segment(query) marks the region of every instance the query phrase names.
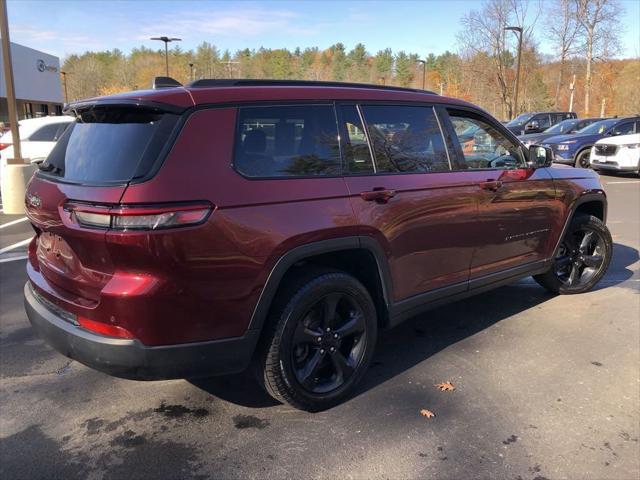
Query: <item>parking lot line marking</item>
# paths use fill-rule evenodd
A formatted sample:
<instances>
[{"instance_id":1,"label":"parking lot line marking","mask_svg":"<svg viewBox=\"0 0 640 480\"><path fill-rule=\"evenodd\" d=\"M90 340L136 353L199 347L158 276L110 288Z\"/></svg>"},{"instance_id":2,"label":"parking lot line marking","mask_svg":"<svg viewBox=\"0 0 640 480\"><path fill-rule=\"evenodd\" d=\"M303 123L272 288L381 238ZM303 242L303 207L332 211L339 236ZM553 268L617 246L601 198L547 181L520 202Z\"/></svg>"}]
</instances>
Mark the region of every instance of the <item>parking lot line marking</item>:
<instances>
[{"instance_id":1,"label":"parking lot line marking","mask_svg":"<svg viewBox=\"0 0 640 480\"><path fill-rule=\"evenodd\" d=\"M13 261L24 260L28 258L28 255L19 255L21 256L17 256L8 258L0 259L0 263L5 263Z\"/></svg>"},{"instance_id":2,"label":"parking lot line marking","mask_svg":"<svg viewBox=\"0 0 640 480\"><path fill-rule=\"evenodd\" d=\"M28 218L27 217L23 217L9 222L5 224L0 225L0 229L4 228L23 222L28 220Z\"/></svg>"},{"instance_id":3,"label":"parking lot line marking","mask_svg":"<svg viewBox=\"0 0 640 480\"><path fill-rule=\"evenodd\" d=\"M0 254L7 252L19 247L27 245L31 242L32 238L29 238L22 241L21 241L0 249Z\"/></svg>"},{"instance_id":4,"label":"parking lot line marking","mask_svg":"<svg viewBox=\"0 0 640 480\"><path fill-rule=\"evenodd\" d=\"M616 181L608 182L604 183L607 185L614 184L635 184L640 183L640 180L627 180L625 181Z\"/></svg>"}]
</instances>

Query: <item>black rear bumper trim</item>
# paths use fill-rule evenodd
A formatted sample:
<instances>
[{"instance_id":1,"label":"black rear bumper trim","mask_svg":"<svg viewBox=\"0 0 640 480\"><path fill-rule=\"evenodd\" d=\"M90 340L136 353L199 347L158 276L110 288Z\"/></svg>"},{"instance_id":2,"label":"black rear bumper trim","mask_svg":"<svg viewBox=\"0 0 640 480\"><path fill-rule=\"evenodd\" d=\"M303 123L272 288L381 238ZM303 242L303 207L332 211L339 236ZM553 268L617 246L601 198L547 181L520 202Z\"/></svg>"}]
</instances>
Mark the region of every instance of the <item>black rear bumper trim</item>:
<instances>
[{"instance_id":1,"label":"black rear bumper trim","mask_svg":"<svg viewBox=\"0 0 640 480\"><path fill-rule=\"evenodd\" d=\"M33 327L46 342L60 353L92 368L117 377L139 380L152 380L201 377L235 373L245 370L249 364L257 343L259 335L258 330L249 330L244 336L227 339L165 346L146 346L137 340L112 338L94 334L70 323L53 312L37 299L30 282L27 282L24 289L24 298L26 313Z\"/></svg>"}]
</instances>

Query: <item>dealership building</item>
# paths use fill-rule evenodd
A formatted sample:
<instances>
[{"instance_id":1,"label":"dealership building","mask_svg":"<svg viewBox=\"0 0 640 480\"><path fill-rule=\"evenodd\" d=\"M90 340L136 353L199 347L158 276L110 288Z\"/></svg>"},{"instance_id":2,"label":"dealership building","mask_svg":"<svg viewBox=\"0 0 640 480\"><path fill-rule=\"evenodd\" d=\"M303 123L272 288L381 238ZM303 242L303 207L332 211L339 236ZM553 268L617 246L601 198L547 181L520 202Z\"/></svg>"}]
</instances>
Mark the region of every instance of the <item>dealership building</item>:
<instances>
[{"instance_id":1,"label":"dealership building","mask_svg":"<svg viewBox=\"0 0 640 480\"><path fill-rule=\"evenodd\" d=\"M62 114L63 99L60 75L60 63L58 57L15 43L11 43L11 50L18 115L20 119L51 115ZM0 61L0 122L6 122L8 118L8 108L3 63ZM0 60L2 59L2 53L0 49Z\"/></svg>"}]
</instances>

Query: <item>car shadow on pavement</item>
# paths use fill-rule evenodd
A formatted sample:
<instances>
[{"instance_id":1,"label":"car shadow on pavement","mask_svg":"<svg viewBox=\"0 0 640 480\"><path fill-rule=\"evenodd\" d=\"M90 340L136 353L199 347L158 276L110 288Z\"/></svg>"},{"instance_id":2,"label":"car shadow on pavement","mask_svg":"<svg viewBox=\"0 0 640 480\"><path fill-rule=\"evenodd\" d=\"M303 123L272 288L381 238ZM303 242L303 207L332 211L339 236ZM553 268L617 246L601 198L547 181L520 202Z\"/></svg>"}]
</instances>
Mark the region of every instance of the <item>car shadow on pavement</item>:
<instances>
[{"instance_id":1,"label":"car shadow on pavement","mask_svg":"<svg viewBox=\"0 0 640 480\"><path fill-rule=\"evenodd\" d=\"M430 310L407 321L396 328L382 332L379 336L373 361L369 371L353 395L358 396L428 359L447 347L476 334L503 320L538 306L556 296L540 287L528 278L520 282ZM263 408L279 405L258 384L252 372L248 371L237 375L195 380L189 380L193 385L217 397L235 404L251 408ZM609 270L597 289L609 288L628 280L634 273L627 268L639 260L638 250L626 245L615 243L614 254Z\"/></svg>"}]
</instances>

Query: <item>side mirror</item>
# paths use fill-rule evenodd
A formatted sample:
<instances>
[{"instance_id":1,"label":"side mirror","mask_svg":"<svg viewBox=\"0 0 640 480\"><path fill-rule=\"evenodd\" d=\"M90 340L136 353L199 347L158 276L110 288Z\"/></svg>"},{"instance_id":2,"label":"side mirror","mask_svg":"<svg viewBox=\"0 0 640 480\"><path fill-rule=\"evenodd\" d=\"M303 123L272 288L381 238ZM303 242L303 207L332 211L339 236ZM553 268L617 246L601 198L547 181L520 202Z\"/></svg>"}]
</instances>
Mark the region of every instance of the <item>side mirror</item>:
<instances>
[{"instance_id":1,"label":"side mirror","mask_svg":"<svg viewBox=\"0 0 640 480\"><path fill-rule=\"evenodd\" d=\"M529 145L529 166L532 168L542 168L551 166L553 159L553 152L551 148L537 145Z\"/></svg>"},{"instance_id":2,"label":"side mirror","mask_svg":"<svg viewBox=\"0 0 640 480\"><path fill-rule=\"evenodd\" d=\"M539 122L538 122L534 120L530 122L525 125L525 131L530 130L535 130L539 129Z\"/></svg>"}]
</instances>

